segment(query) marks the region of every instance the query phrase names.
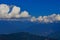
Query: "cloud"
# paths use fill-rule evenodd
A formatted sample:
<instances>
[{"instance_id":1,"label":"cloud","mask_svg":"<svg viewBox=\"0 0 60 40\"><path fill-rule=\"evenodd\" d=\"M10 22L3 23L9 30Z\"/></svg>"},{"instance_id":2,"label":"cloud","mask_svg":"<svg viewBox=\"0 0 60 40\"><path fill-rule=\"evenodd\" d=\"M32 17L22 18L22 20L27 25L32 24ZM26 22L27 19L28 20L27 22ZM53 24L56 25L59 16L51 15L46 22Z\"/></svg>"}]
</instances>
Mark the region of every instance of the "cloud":
<instances>
[{"instance_id":1,"label":"cloud","mask_svg":"<svg viewBox=\"0 0 60 40\"><path fill-rule=\"evenodd\" d=\"M14 17L18 18L19 16L20 11L20 7L14 6L12 10L9 14L10 18L13 17Z\"/></svg>"},{"instance_id":2,"label":"cloud","mask_svg":"<svg viewBox=\"0 0 60 40\"><path fill-rule=\"evenodd\" d=\"M35 22L37 20L35 16L34 15L31 19L31 22Z\"/></svg>"},{"instance_id":3,"label":"cloud","mask_svg":"<svg viewBox=\"0 0 60 40\"><path fill-rule=\"evenodd\" d=\"M51 14L53 15L44 16L40 16L36 19L40 22L44 22L46 23L50 22L51 23L55 22L60 21L60 14Z\"/></svg>"},{"instance_id":4,"label":"cloud","mask_svg":"<svg viewBox=\"0 0 60 40\"><path fill-rule=\"evenodd\" d=\"M0 4L0 18L17 18L26 17L30 17L29 13L26 11L20 12L20 9L22 8L15 6L13 6L13 7L10 13L9 14L10 8L11 7L6 4Z\"/></svg>"},{"instance_id":5,"label":"cloud","mask_svg":"<svg viewBox=\"0 0 60 40\"><path fill-rule=\"evenodd\" d=\"M31 18L31 22L37 22L44 23L48 23L59 22L60 20L60 14L51 14L53 15L41 16L37 17L39 18L33 17Z\"/></svg>"},{"instance_id":6,"label":"cloud","mask_svg":"<svg viewBox=\"0 0 60 40\"><path fill-rule=\"evenodd\" d=\"M3 13L8 13L9 11L9 6L4 4L0 4L0 12Z\"/></svg>"},{"instance_id":7,"label":"cloud","mask_svg":"<svg viewBox=\"0 0 60 40\"><path fill-rule=\"evenodd\" d=\"M29 13L27 11L23 11L20 15L20 17L30 17Z\"/></svg>"},{"instance_id":8,"label":"cloud","mask_svg":"<svg viewBox=\"0 0 60 40\"><path fill-rule=\"evenodd\" d=\"M58 21L60 21L60 14L59 14L54 18Z\"/></svg>"},{"instance_id":9,"label":"cloud","mask_svg":"<svg viewBox=\"0 0 60 40\"><path fill-rule=\"evenodd\" d=\"M53 14L45 16L38 16L37 18L34 16L30 15L28 11L26 11L26 10L21 12L21 8L16 6L13 6L11 12L9 12L10 10L10 6L6 4L0 4L0 19L1 19L12 20L10 19L13 18L19 18L19 19L22 18L26 18L24 19L29 18L29 21L34 22L38 22L43 23L41 22L46 23L51 23L60 21L60 14ZM17 19L12 19L13 20L19 20ZM6 18L7 18L8 19L6 19Z\"/></svg>"},{"instance_id":10,"label":"cloud","mask_svg":"<svg viewBox=\"0 0 60 40\"><path fill-rule=\"evenodd\" d=\"M4 4L0 4L0 18L7 18L8 17L9 7L9 6Z\"/></svg>"},{"instance_id":11,"label":"cloud","mask_svg":"<svg viewBox=\"0 0 60 40\"><path fill-rule=\"evenodd\" d=\"M40 22L44 21L43 20L43 17L41 16L40 16L36 19Z\"/></svg>"}]
</instances>

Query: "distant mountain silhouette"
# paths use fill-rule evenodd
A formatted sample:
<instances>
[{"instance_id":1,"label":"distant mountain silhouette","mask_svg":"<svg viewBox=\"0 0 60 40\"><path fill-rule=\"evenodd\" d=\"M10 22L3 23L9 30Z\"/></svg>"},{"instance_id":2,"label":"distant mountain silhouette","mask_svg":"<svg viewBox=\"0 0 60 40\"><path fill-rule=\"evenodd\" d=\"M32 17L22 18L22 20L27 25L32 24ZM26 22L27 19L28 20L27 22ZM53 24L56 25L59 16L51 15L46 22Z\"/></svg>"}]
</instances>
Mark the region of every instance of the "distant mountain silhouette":
<instances>
[{"instance_id":1,"label":"distant mountain silhouette","mask_svg":"<svg viewBox=\"0 0 60 40\"><path fill-rule=\"evenodd\" d=\"M28 33L29 32L21 32L17 33L7 34L4 34L0 35L0 40L58 40L56 39L51 38L40 36L36 35Z\"/></svg>"},{"instance_id":2,"label":"distant mountain silhouette","mask_svg":"<svg viewBox=\"0 0 60 40\"><path fill-rule=\"evenodd\" d=\"M50 33L52 34L48 35L48 37L55 38L60 40L60 32L56 32L54 33Z\"/></svg>"}]
</instances>

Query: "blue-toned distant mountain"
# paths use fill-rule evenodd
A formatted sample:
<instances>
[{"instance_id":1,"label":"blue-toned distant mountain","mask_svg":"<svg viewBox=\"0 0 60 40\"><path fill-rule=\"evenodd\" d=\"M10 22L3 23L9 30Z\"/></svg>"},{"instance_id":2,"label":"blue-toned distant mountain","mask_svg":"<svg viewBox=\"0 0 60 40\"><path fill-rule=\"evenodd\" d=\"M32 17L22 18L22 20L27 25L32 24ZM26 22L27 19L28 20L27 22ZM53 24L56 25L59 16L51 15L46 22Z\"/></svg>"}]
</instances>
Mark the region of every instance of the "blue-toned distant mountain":
<instances>
[{"instance_id":1,"label":"blue-toned distant mountain","mask_svg":"<svg viewBox=\"0 0 60 40\"><path fill-rule=\"evenodd\" d=\"M53 33L52 32L49 36L48 34L48 37L53 38L59 39L60 40L60 31L57 32Z\"/></svg>"},{"instance_id":2,"label":"blue-toned distant mountain","mask_svg":"<svg viewBox=\"0 0 60 40\"><path fill-rule=\"evenodd\" d=\"M0 40L58 40L58 39L46 37L37 35L31 34L27 32L20 32L18 33L6 34L4 34L0 35Z\"/></svg>"},{"instance_id":3,"label":"blue-toned distant mountain","mask_svg":"<svg viewBox=\"0 0 60 40\"><path fill-rule=\"evenodd\" d=\"M60 31L60 22L56 23L40 23L36 22L24 21L0 21L0 34L10 33L21 32L28 32L33 34L46 36L47 35L51 33L53 33L59 31Z\"/></svg>"}]
</instances>

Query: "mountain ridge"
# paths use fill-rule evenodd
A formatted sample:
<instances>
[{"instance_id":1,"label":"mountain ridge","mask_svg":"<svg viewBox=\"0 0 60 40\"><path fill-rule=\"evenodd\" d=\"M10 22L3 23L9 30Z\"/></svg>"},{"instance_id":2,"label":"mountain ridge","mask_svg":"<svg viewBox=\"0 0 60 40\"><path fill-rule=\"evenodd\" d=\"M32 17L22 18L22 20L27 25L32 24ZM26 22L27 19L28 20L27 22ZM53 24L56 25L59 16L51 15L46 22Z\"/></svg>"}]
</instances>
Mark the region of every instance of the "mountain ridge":
<instances>
[{"instance_id":1,"label":"mountain ridge","mask_svg":"<svg viewBox=\"0 0 60 40\"><path fill-rule=\"evenodd\" d=\"M50 38L46 37L37 35L31 34L27 32L18 32L18 33L6 34L4 34L0 35L0 40L56 40L58 39Z\"/></svg>"}]
</instances>

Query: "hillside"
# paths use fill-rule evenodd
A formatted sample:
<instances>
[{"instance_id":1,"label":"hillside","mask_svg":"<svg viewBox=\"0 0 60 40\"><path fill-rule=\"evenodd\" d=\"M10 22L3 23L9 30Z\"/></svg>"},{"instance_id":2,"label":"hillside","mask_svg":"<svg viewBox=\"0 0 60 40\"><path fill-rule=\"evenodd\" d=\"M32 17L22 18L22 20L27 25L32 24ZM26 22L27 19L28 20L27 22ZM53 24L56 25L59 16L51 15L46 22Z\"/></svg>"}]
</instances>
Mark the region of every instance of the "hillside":
<instances>
[{"instance_id":1,"label":"hillside","mask_svg":"<svg viewBox=\"0 0 60 40\"><path fill-rule=\"evenodd\" d=\"M60 32L56 32L54 33L50 33L52 34L48 35L48 37L55 38L60 40Z\"/></svg>"},{"instance_id":2,"label":"hillside","mask_svg":"<svg viewBox=\"0 0 60 40\"><path fill-rule=\"evenodd\" d=\"M27 32L20 32L18 33L6 34L4 34L0 35L0 40L58 40L56 39L51 38L40 36L31 34Z\"/></svg>"}]
</instances>

